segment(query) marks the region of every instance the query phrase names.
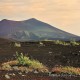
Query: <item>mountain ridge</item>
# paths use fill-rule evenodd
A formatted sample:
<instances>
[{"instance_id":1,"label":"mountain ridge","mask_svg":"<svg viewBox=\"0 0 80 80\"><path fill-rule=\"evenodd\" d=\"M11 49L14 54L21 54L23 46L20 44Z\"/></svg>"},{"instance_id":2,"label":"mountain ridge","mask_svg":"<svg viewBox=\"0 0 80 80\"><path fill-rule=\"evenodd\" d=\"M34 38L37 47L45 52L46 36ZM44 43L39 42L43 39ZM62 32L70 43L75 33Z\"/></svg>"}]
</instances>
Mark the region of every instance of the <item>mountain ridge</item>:
<instances>
[{"instance_id":1,"label":"mountain ridge","mask_svg":"<svg viewBox=\"0 0 80 80\"><path fill-rule=\"evenodd\" d=\"M20 21L16 21L5 19L1 20L0 23L0 37L7 38L7 39L11 39L19 41L35 41L48 39L49 40L53 40L57 39L62 40L72 40L70 39L80 40L80 37L75 35L59 29L49 24L38 20L34 18L31 18L31 19Z\"/></svg>"}]
</instances>

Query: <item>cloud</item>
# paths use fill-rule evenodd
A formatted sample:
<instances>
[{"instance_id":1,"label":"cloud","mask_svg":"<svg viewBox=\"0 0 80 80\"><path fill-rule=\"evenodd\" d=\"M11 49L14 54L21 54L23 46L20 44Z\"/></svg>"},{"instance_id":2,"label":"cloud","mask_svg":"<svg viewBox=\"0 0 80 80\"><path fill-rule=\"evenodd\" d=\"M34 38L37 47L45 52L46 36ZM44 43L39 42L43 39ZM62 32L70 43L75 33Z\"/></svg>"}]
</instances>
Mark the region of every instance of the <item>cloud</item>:
<instances>
[{"instance_id":1,"label":"cloud","mask_svg":"<svg viewBox=\"0 0 80 80\"><path fill-rule=\"evenodd\" d=\"M10 17L12 16L17 17L22 15L24 17L29 15L33 17L37 17L39 18L40 16L40 20L43 16L46 20L46 16L48 18L50 17L51 20L54 20L59 21L61 18L61 20L66 22L68 19L69 21L74 18L79 18L79 15L76 14L80 13L79 8L77 5L79 5L77 1L79 0L49 0L51 1L47 0L43 1L44 0L28 0L30 1L22 0L13 0L15 1L11 0L1 0L0 3L0 15L4 15L3 16L5 15Z\"/></svg>"}]
</instances>

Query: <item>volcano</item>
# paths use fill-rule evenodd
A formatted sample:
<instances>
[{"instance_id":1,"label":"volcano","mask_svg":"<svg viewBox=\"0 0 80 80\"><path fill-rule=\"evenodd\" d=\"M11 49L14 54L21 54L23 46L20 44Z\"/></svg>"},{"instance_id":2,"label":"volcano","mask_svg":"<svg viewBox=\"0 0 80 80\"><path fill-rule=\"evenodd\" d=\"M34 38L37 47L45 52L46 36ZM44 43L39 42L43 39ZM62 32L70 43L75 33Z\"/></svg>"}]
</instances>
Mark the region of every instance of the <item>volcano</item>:
<instances>
[{"instance_id":1,"label":"volcano","mask_svg":"<svg viewBox=\"0 0 80 80\"><path fill-rule=\"evenodd\" d=\"M25 41L35 41L50 40L66 40L64 41L75 39L76 40L80 40L80 37L76 35L69 33L59 29L44 22L38 20L34 18L31 18L31 19L20 21L16 21L4 19L0 21L0 38L3 38L11 40L24 42Z\"/></svg>"}]
</instances>

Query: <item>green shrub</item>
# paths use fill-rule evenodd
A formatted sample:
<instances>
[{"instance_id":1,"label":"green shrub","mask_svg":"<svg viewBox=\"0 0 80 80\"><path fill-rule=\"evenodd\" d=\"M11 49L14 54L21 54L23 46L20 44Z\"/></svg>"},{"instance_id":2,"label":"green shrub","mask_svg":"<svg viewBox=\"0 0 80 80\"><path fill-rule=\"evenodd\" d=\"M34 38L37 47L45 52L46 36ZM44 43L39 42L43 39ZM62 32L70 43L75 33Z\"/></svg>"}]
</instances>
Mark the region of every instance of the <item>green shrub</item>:
<instances>
[{"instance_id":1,"label":"green shrub","mask_svg":"<svg viewBox=\"0 0 80 80\"><path fill-rule=\"evenodd\" d=\"M19 63L17 64L21 65L25 65L29 66L30 64L30 62L29 57L24 56L23 53L19 54L16 52L16 59L17 59Z\"/></svg>"},{"instance_id":2,"label":"green shrub","mask_svg":"<svg viewBox=\"0 0 80 80\"><path fill-rule=\"evenodd\" d=\"M14 46L17 47L21 47L21 44L16 42L15 42Z\"/></svg>"},{"instance_id":3,"label":"green shrub","mask_svg":"<svg viewBox=\"0 0 80 80\"><path fill-rule=\"evenodd\" d=\"M70 44L74 46L79 45L80 45L79 43L74 40L72 40L71 39Z\"/></svg>"},{"instance_id":4,"label":"green shrub","mask_svg":"<svg viewBox=\"0 0 80 80\"><path fill-rule=\"evenodd\" d=\"M76 46L80 45L80 42L74 41L76 40L70 40L72 41L68 42L57 40L53 40L54 44L65 45L63 46L69 45Z\"/></svg>"},{"instance_id":5,"label":"green shrub","mask_svg":"<svg viewBox=\"0 0 80 80\"><path fill-rule=\"evenodd\" d=\"M40 68L44 68L43 64L36 60L31 60L31 66L29 66L35 69Z\"/></svg>"},{"instance_id":6,"label":"green shrub","mask_svg":"<svg viewBox=\"0 0 80 80\"><path fill-rule=\"evenodd\" d=\"M52 41L56 44L65 45L70 45L70 44L64 41L56 40Z\"/></svg>"},{"instance_id":7,"label":"green shrub","mask_svg":"<svg viewBox=\"0 0 80 80\"><path fill-rule=\"evenodd\" d=\"M29 59L29 57L23 55L23 53L19 54L16 52L16 58L18 61L18 65L20 65L25 66L23 65L36 69L44 69L42 68L46 69L46 66L45 66L37 60L31 59Z\"/></svg>"}]
</instances>

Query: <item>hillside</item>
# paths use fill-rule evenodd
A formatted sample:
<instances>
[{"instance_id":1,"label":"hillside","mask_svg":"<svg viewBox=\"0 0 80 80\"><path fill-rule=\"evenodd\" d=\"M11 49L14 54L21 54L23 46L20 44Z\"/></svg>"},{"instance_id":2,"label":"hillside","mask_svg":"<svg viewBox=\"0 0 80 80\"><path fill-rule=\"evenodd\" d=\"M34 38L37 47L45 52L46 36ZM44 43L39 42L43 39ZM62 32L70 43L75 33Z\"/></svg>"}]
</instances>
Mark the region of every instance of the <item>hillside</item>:
<instances>
[{"instance_id":1,"label":"hillside","mask_svg":"<svg viewBox=\"0 0 80 80\"><path fill-rule=\"evenodd\" d=\"M30 19L22 21L14 21L5 19L1 21L0 22L0 37L11 40L22 41L20 42L29 41L33 41L48 40L70 40L75 39L76 40L80 40L80 37L69 33L56 28L56 27L50 25L46 23L33 18Z\"/></svg>"}]
</instances>

